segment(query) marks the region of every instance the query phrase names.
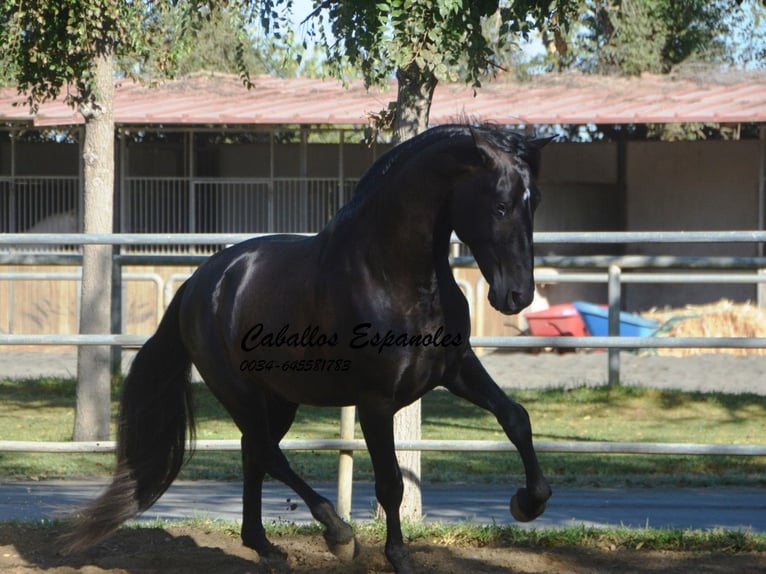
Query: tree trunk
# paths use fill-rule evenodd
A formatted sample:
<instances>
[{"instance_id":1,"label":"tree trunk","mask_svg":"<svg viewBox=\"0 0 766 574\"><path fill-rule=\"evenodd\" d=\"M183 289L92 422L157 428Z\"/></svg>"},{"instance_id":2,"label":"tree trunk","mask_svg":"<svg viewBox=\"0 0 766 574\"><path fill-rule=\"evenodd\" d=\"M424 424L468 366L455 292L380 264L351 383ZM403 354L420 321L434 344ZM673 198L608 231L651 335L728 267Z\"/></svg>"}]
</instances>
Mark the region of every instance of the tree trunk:
<instances>
[{"instance_id":1,"label":"tree trunk","mask_svg":"<svg viewBox=\"0 0 766 574\"><path fill-rule=\"evenodd\" d=\"M94 87L95 101L80 107L85 119L85 133L83 149L84 188L83 201L84 233L112 233L113 226L114 159L113 80L111 55L107 54L98 58L94 64ZM109 439L110 422L110 346L78 346L76 408L73 438L77 441ZM112 245L83 245L83 254L79 333L84 334L107 334L111 332L110 310L112 274Z\"/></svg>"},{"instance_id":2,"label":"tree trunk","mask_svg":"<svg viewBox=\"0 0 766 574\"><path fill-rule=\"evenodd\" d=\"M415 63L397 71L398 89L396 110L393 129L393 143L397 144L427 130L431 103L437 80L431 72L421 70ZM421 452L414 451L398 451L397 456L403 477L404 485L404 495L400 511L400 517L413 521L422 519L421 474ZM421 402L419 400L398 412L394 419L394 433L396 441L421 439Z\"/></svg>"},{"instance_id":3,"label":"tree trunk","mask_svg":"<svg viewBox=\"0 0 766 574\"><path fill-rule=\"evenodd\" d=\"M437 84L437 78L429 71L421 70L415 63L411 63L405 68L398 69L396 74L398 85L397 101L393 127L393 144L400 143L428 129L429 114L434 91Z\"/></svg>"}]
</instances>

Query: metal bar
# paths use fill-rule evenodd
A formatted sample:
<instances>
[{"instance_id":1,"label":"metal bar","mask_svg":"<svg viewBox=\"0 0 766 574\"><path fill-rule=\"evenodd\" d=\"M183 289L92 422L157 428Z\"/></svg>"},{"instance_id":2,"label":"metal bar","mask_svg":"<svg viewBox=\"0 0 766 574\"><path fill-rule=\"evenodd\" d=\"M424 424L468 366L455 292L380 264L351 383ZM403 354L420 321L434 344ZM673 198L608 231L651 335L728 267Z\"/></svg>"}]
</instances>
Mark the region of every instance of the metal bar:
<instances>
[{"instance_id":1,"label":"metal bar","mask_svg":"<svg viewBox=\"0 0 766 574\"><path fill-rule=\"evenodd\" d=\"M194 233L175 234L151 233L101 234L78 234L74 233L50 234L37 234L15 233L0 235L0 245L30 245L60 243L80 245L99 244L124 245L142 245L165 244L173 245L216 244L231 244L254 238L273 235L273 233L228 233L216 234ZM313 236L315 233L297 233L293 235L308 236Z\"/></svg>"},{"instance_id":2,"label":"metal bar","mask_svg":"<svg viewBox=\"0 0 766 574\"><path fill-rule=\"evenodd\" d=\"M611 265L617 265L623 270L652 268L657 269L719 269L728 271L734 269L760 269L766 267L766 258L762 257L702 256L674 256L670 255L652 256L633 255L623 256L597 255L569 256L546 255L535 257L535 267L550 267L566 269L606 269ZM469 256L450 257L450 266L460 268L464 267L477 268L475 259Z\"/></svg>"},{"instance_id":3,"label":"metal bar","mask_svg":"<svg viewBox=\"0 0 766 574\"><path fill-rule=\"evenodd\" d=\"M757 226L760 231L766 229L766 126L762 124L759 129L759 166L758 189ZM758 284L757 289L757 303L761 309L766 303L766 290L762 284ZM757 245L757 252L758 256L764 256L764 246L762 242Z\"/></svg>"},{"instance_id":4,"label":"metal bar","mask_svg":"<svg viewBox=\"0 0 766 574\"><path fill-rule=\"evenodd\" d=\"M511 348L516 349L549 347L580 348L605 348L628 349L653 348L766 348L766 337L730 337L613 337L604 336L592 337L546 337L525 336L521 337L471 337L470 342L473 347ZM66 335L40 334L0 334L0 345L109 345L140 346L148 339L149 335L104 335L96 334L80 335L76 334Z\"/></svg>"},{"instance_id":5,"label":"metal bar","mask_svg":"<svg viewBox=\"0 0 766 574\"><path fill-rule=\"evenodd\" d=\"M653 283L670 284L680 283L687 284L699 284L718 283L722 284L757 283L766 282L766 275L755 272L751 273L670 273L622 272L620 279L621 284ZM553 273L546 270L535 272L535 280L539 283L551 284L560 283L608 283L608 273L596 273L592 272L584 273L571 272Z\"/></svg>"},{"instance_id":6,"label":"metal bar","mask_svg":"<svg viewBox=\"0 0 766 574\"><path fill-rule=\"evenodd\" d=\"M746 243L766 241L766 231L752 230L737 230L735 231L646 231L606 232L539 232L534 235L534 243L563 243L574 244L581 243L594 244L625 243Z\"/></svg>"},{"instance_id":7,"label":"metal bar","mask_svg":"<svg viewBox=\"0 0 766 574\"><path fill-rule=\"evenodd\" d=\"M611 337L620 336L621 291L621 282L620 284L621 271L619 267L615 265L610 265L608 272L608 335ZM608 386L613 387L619 384L620 372L620 350L615 348L608 348Z\"/></svg>"},{"instance_id":8,"label":"metal bar","mask_svg":"<svg viewBox=\"0 0 766 574\"><path fill-rule=\"evenodd\" d=\"M130 335L118 334L114 335L90 334L78 334L64 335L42 334L38 335L22 334L0 334L0 345L87 345L91 346L116 345L135 347L143 345L149 337L144 335Z\"/></svg>"},{"instance_id":9,"label":"metal bar","mask_svg":"<svg viewBox=\"0 0 766 574\"><path fill-rule=\"evenodd\" d=\"M766 241L766 231L723 231L669 232L543 232L535 234L534 242L539 244L552 243L583 243L592 244L615 243L749 243ZM272 235L268 233L248 234L185 234L181 233L111 234L93 234L61 233L39 234L13 233L0 236L0 244L41 244L62 243L82 245L86 244L149 245L155 243L170 243L176 245L187 245L196 243L211 244L230 243L264 235ZM299 233L295 235L311 236L315 233Z\"/></svg>"},{"instance_id":10,"label":"metal bar","mask_svg":"<svg viewBox=\"0 0 766 574\"><path fill-rule=\"evenodd\" d=\"M766 444L749 445L678 443L641 443L598 441L536 441L535 445L537 452L562 453L592 453L660 455L762 456L766 456ZM395 449L403 451L456 452L515 452L515 447L508 441L468 440L410 440L396 442ZM113 452L116 447L116 441L69 442L0 441L0 452L74 453L79 452ZM280 449L287 450L358 451L367 450L363 439L287 439L280 442ZM198 451L238 451L242 448L240 440L217 439L213 440L202 440L187 444L187 449L192 447Z\"/></svg>"},{"instance_id":11,"label":"metal bar","mask_svg":"<svg viewBox=\"0 0 766 574\"><path fill-rule=\"evenodd\" d=\"M611 348L628 349L651 348L766 348L766 338L730 337L637 337L633 336L607 337L545 337L525 336L523 337L471 337L471 344L475 347L520 348L554 347L577 348Z\"/></svg>"},{"instance_id":12,"label":"metal bar","mask_svg":"<svg viewBox=\"0 0 766 574\"><path fill-rule=\"evenodd\" d=\"M547 265L545 257L536 259L536 266L552 266L564 269L573 268L590 268L605 269L612 264L620 266L623 270L636 268L715 269L757 269L766 268L766 258L745 257L733 258L724 256L708 257L675 257L649 258L641 256L617 257L593 256L582 256L573 260L569 258ZM191 255L187 254L134 253L115 255L115 260L124 265L160 265L189 266L198 265L209 258L208 254ZM77 253L0 253L0 264L29 265L77 265L81 263L81 255ZM555 277L557 282L606 282L606 274L586 274L564 273ZM639 275L631 272L623 275L623 282L633 282L654 281L655 276L645 274ZM469 256L452 259L452 267L476 267L475 260ZM665 283L680 282L671 274L657 274L656 281ZM553 282L553 276L541 272L535 275L541 282ZM706 276L700 275L698 280L693 275L689 283L706 282ZM736 275L732 282L748 282L745 275ZM220 244L230 244L238 241L224 241L233 237L226 235ZM716 281L722 274L710 274L710 282ZM0 238L1 246L9 234L2 234ZM249 234L247 238L259 237L265 234ZM754 276L751 282L762 281ZM246 236L237 234L235 240Z\"/></svg>"}]
</instances>

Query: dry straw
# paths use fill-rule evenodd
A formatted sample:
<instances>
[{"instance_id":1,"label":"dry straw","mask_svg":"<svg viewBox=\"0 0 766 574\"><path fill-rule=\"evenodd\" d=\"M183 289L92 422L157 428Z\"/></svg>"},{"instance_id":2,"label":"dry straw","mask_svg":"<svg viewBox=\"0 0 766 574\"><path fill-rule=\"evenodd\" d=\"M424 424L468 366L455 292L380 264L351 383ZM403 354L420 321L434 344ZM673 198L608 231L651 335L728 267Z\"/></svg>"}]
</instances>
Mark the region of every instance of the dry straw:
<instances>
[{"instance_id":1,"label":"dry straw","mask_svg":"<svg viewBox=\"0 0 766 574\"><path fill-rule=\"evenodd\" d=\"M724 299L715 303L703 305L688 305L682 308L652 309L640 314L645 318L657 320L661 323L671 322L662 336L677 337L766 337L766 311L750 303L737 303ZM695 355L706 353L724 353L736 355L747 355L751 354L766 355L766 349L724 349L687 348L683 349L657 349L656 353L660 355L680 356ZM687 317L673 323L672 320L680 317Z\"/></svg>"}]
</instances>

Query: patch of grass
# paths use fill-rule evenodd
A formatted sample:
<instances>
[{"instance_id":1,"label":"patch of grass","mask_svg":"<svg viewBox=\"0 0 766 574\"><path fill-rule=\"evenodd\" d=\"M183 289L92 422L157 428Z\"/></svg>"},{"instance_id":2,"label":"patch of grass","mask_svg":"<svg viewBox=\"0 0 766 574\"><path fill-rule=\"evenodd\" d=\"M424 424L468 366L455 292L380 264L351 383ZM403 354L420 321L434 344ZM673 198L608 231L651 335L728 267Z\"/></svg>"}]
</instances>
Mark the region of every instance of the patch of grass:
<instances>
[{"instance_id":1,"label":"patch of grass","mask_svg":"<svg viewBox=\"0 0 766 574\"><path fill-rule=\"evenodd\" d=\"M737 395L693 393L626 387L581 388L570 390L557 389L513 391L512 396L529 410L536 440L618 441L741 444L762 444L766 431L766 397L747 394ZM541 464L553 483L574 486L657 485L766 485L766 457L747 457L540 453ZM26 381L0 381L0 436L5 440L70 440L74 417L75 383L70 379L43 379ZM423 398L423 437L429 439L462 439L507 440L494 416L440 389ZM516 453L471 453L425 452L422 457L425 481L520 482L524 471ZM70 478L109 474L113 466L113 454L40 454L0 453L0 476L12 478ZM199 439L239 439L239 433L228 415L203 384L194 386ZM237 479L242 475L239 452L199 452L182 472L182 479ZM302 407L287 438L333 438L338 436L339 408ZM287 453L295 470L310 481L334 480L337 472L337 453L324 451L294 452ZM366 452L355 455L355 480L372 480L372 470ZM117 410L118 385L115 386L113 411ZM362 437L357 424L356 436Z\"/></svg>"},{"instance_id":2,"label":"patch of grass","mask_svg":"<svg viewBox=\"0 0 766 574\"><path fill-rule=\"evenodd\" d=\"M448 524L404 521L402 528L406 540L410 542L427 541L434 544L449 546L510 547L547 548L558 546L578 546L609 550L624 549L659 551L714 553L727 553L766 552L766 535L749 531L636 528L601 528L585 526L574 526L563 528L529 529L511 525L483 525L470 523ZM125 526L134 529L156 529L187 528L206 533L222 534L235 539L239 538L240 526L237 522L200 517L180 520L131 521ZM298 524L288 522L276 522L264 524L268 536L316 536L322 534L323 528L318 523ZM364 541L379 544L386 539L385 521L377 520L352 523L355 533ZM56 520L22 521L0 521L0 528L60 530L63 522Z\"/></svg>"},{"instance_id":3,"label":"patch of grass","mask_svg":"<svg viewBox=\"0 0 766 574\"><path fill-rule=\"evenodd\" d=\"M418 531L416 536L432 539L438 543L450 545L509 546L545 547L571 545L613 550L622 548L661 551L706 552L761 552L766 550L766 536L742 531L715 530L705 531L701 530L605 528L578 526L556 529L525 529L515 526L481 525L465 524L455 526L433 527L427 526L423 532Z\"/></svg>"}]
</instances>

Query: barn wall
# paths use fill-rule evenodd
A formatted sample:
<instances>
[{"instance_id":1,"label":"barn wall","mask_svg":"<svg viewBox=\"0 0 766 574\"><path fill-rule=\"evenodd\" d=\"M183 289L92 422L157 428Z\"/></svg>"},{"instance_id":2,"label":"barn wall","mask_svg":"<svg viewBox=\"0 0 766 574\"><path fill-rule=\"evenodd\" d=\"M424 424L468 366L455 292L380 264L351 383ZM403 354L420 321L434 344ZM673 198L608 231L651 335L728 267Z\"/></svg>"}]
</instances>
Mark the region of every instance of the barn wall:
<instances>
[{"instance_id":1,"label":"barn wall","mask_svg":"<svg viewBox=\"0 0 766 574\"><path fill-rule=\"evenodd\" d=\"M624 182L618 172L618 147L616 143L552 144L545 148L539 185L544 197L536 218L537 231L628 230L680 230L755 229L757 225L759 141L711 142L629 142L626 149ZM57 286L17 282L12 293L6 281L0 285L0 331L13 330L18 333L76 332L76 295L71 284ZM623 289L624 308L639 311L650 307L714 301L724 297L736 300L754 300L756 288L749 286L626 285ZM204 171L232 177L269 177L268 144L253 143L216 146ZM72 145L33 144L17 151L25 171L34 170L34 158L44 158L39 171L52 176L76 173L76 147ZM184 170L184 157L163 143L143 148L132 146L128 170L134 175L178 174ZM154 287L130 283L127 287L126 323L127 333L149 333L157 315ZM732 255L755 255L754 245L640 246L627 246L625 254ZM550 304L581 299L601 303L606 301L606 286L558 284L541 289ZM310 144L307 165L308 177L336 177L340 161L337 144ZM501 315L486 305L486 293L475 293L474 308L485 308L482 331L473 334L504 335L517 333L516 321ZM359 177L385 148L374 151L362 144L345 144L342 159L348 177ZM297 175L300 165L300 144L276 145L275 176ZM539 245L538 254L622 253L620 246ZM475 271L460 271L469 284L476 286L479 279ZM162 277L177 272L178 268L156 269ZM14 309L13 322L9 316L9 307Z\"/></svg>"},{"instance_id":2,"label":"barn wall","mask_svg":"<svg viewBox=\"0 0 766 574\"><path fill-rule=\"evenodd\" d=\"M627 209L627 231L749 230L758 228L758 195L759 141L744 141L656 142L633 142L628 146L626 203ZM725 298L742 301L755 299L755 287L748 285L641 285L625 286L625 306L630 309L645 309L654 306L681 306L692 303L704 303ZM688 244L684 245L630 245L627 250L632 254L653 255L662 254L698 256L713 255L753 256L758 253L754 244Z\"/></svg>"}]
</instances>

